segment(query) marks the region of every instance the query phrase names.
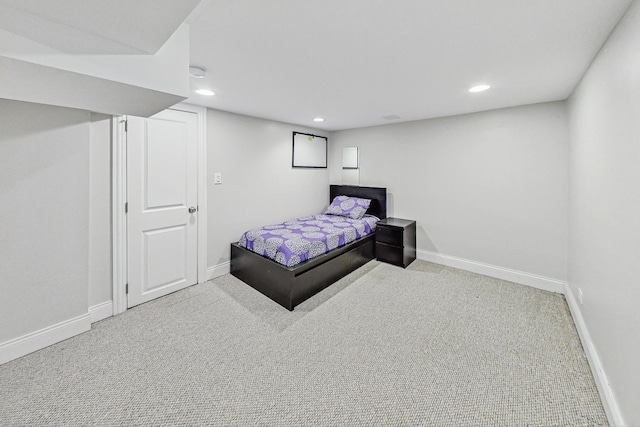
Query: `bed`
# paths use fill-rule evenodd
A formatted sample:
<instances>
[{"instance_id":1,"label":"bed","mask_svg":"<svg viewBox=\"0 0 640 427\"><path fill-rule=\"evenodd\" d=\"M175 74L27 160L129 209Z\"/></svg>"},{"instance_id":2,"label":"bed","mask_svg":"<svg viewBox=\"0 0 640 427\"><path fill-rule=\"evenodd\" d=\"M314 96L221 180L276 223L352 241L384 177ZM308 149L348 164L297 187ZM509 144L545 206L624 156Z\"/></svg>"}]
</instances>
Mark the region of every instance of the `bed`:
<instances>
[{"instance_id":1,"label":"bed","mask_svg":"<svg viewBox=\"0 0 640 427\"><path fill-rule=\"evenodd\" d=\"M326 253L302 262L292 267L288 267L245 248L236 243L231 243L231 274L276 302L291 311L294 307L346 275L375 258L375 231L345 245L331 250ZM330 202L337 196L343 195L372 200L366 213L382 219L386 219L386 188L330 185Z\"/></svg>"}]
</instances>

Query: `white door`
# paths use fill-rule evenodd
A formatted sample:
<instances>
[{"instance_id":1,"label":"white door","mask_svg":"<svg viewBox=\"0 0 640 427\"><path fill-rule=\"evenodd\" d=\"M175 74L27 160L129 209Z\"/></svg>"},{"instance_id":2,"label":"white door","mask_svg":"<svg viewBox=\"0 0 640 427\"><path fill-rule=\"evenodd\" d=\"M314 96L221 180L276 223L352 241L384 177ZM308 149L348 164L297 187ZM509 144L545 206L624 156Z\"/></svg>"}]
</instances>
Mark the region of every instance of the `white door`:
<instances>
[{"instance_id":1,"label":"white door","mask_svg":"<svg viewBox=\"0 0 640 427\"><path fill-rule=\"evenodd\" d=\"M166 110L148 119L128 116L127 131L128 273L128 308L197 283L197 228L198 224L197 199L197 114L182 111Z\"/></svg>"}]
</instances>

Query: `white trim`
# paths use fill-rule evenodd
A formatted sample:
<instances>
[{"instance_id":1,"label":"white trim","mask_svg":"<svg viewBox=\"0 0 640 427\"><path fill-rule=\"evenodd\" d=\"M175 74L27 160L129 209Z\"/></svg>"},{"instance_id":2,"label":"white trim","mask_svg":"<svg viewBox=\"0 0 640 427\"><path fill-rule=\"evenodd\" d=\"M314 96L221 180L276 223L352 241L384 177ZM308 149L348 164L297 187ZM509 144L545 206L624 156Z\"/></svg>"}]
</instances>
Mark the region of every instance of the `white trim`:
<instances>
[{"instance_id":1,"label":"white trim","mask_svg":"<svg viewBox=\"0 0 640 427\"><path fill-rule=\"evenodd\" d=\"M588 360L599 393L610 425L615 426L626 426L623 418L601 361L594 345L578 304L568 284L565 284L565 296L572 316Z\"/></svg>"},{"instance_id":2,"label":"white trim","mask_svg":"<svg viewBox=\"0 0 640 427\"><path fill-rule=\"evenodd\" d=\"M126 135L124 126L121 122L127 116L115 116L113 122L113 156L112 161L113 167L112 180L113 208L112 223L113 235L113 254L112 258L113 270L112 288L113 294L113 316L127 311L127 297L125 291L127 280L127 222L124 210L127 199L126 152ZM198 129L198 205L199 209L198 224L198 262L197 283L203 283L207 280L207 216L207 174L206 107L195 106L181 103L169 108L170 109L195 113L197 117Z\"/></svg>"},{"instance_id":3,"label":"white trim","mask_svg":"<svg viewBox=\"0 0 640 427\"><path fill-rule=\"evenodd\" d=\"M91 323L94 323L98 321L103 320L109 317L113 316L113 305L112 301L108 301L89 307L89 314L91 319Z\"/></svg>"},{"instance_id":4,"label":"white trim","mask_svg":"<svg viewBox=\"0 0 640 427\"><path fill-rule=\"evenodd\" d=\"M224 275L230 273L230 260L221 264L211 267L207 268L207 273L206 280L208 281Z\"/></svg>"},{"instance_id":5,"label":"white trim","mask_svg":"<svg viewBox=\"0 0 640 427\"><path fill-rule=\"evenodd\" d=\"M127 116L115 116L113 122L112 165L112 230L113 234L112 275L113 315L123 313L127 308L127 300L125 289L127 278L127 224L125 212L125 205L127 197L126 154L126 140L125 127L122 121L126 120Z\"/></svg>"},{"instance_id":6,"label":"white trim","mask_svg":"<svg viewBox=\"0 0 640 427\"><path fill-rule=\"evenodd\" d=\"M564 293L566 282L556 279L489 264L429 251L417 250L417 258L420 259L488 276L548 291L559 293Z\"/></svg>"},{"instance_id":7,"label":"white trim","mask_svg":"<svg viewBox=\"0 0 640 427\"><path fill-rule=\"evenodd\" d=\"M91 322L89 313L87 313L76 317L8 341L4 343L0 344L0 364L5 363L62 341L91 329Z\"/></svg>"},{"instance_id":8,"label":"white trim","mask_svg":"<svg viewBox=\"0 0 640 427\"><path fill-rule=\"evenodd\" d=\"M208 215L207 204L207 166L206 117L207 108L205 107L181 103L171 107L169 109L194 113L197 115L198 161L198 262L197 283L203 283L207 280L207 242L208 238L207 229L207 219Z\"/></svg>"}]
</instances>

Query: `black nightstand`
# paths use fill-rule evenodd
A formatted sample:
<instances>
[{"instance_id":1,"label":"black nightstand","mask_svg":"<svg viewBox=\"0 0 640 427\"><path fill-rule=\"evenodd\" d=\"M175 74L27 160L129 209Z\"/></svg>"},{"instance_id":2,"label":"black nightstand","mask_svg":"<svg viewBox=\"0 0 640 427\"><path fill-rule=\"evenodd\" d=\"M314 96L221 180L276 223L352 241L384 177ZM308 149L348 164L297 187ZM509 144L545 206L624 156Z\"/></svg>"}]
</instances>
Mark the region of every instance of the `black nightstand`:
<instances>
[{"instance_id":1,"label":"black nightstand","mask_svg":"<svg viewBox=\"0 0 640 427\"><path fill-rule=\"evenodd\" d=\"M406 268L412 262L416 259L416 221L396 218L387 218L377 223L376 234L376 256L378 260Z\"/></svg>"}]
</instances>

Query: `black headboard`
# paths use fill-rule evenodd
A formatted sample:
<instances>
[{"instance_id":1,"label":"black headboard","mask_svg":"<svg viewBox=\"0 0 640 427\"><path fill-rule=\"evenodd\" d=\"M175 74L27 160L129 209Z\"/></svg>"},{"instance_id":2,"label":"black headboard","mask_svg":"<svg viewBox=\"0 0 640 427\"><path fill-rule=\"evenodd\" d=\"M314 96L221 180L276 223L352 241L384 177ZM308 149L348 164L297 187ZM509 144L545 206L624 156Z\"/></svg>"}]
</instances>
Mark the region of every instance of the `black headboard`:
<instances>
[{"instance_id":1,"label":"black headboard","mask_svg":"<svg viewBox=\"0 0 640 427\"><path fill-rule=\"evenodd\" d=\"M387 216L387 209L386 188L374 187L367 187L343 185L330 185L330 203L336 196L343 195L369 199L372 200L369 208L366 213L369 214L374 215L381 219L385 219Z\"/></svg>"}]
</instances>

